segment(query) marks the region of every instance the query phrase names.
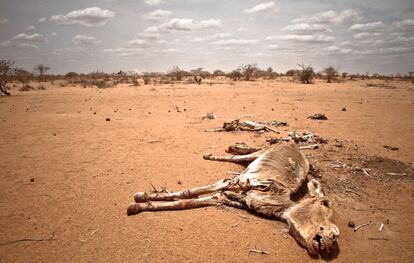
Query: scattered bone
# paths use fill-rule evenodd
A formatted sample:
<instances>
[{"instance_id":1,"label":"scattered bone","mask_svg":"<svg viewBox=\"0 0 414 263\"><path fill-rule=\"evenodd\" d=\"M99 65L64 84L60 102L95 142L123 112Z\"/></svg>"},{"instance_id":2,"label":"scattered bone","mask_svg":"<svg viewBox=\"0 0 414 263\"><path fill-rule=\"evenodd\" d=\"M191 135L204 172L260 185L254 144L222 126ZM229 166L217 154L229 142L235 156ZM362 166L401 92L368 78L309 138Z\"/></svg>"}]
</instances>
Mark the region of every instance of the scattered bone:
<instances>
[{"instance_id":1,"label":"scattered bone","mask_svg":"<svg viewBox=\"0 0 414 263\"><path fill-rule=\"evenodd\" d=\"M92 236L99 230L97 229L95 230L93 230L90 234L90 236Z\"/></svg>"},{"instance_id":2,"label":"scattered bone","mask_svg":"<svg viewBox=\"0 0 414 263\"><path fill-rule=\"evenodd\" d=\"M285 121L271 120L273 121L264 121L258 122L261 124L268 125L276 127L283 126L288 126L288 123Z\"/></svg>"},{"instance_id":3,"label":"scattered bone","mask_svg":"<svg viewBox=\"0 0 414 263\"><path fill-rule=\"evenodd\" d=\"M387 173L387 175L394 176L404 176L408 174L404 173L396 173L391 172Z\"/></svg>"},{"instance_id":4,"label":"scattered bone","mask_svg":"<svg viewBox=\"0 0 414 263\"><path fill-rule=\"evenodd\" d=\"M307 131L306 131L301 134L296 132L296 131L292 131L288 133L288 137L289 137L296 143L305 143L303 142L310 143L318 143L325 144L329 141L327 139L320 136L318 134Z\"/></svg>"},{"instance_id":5,"label":"scattered bone","mask_svg":"<svg viewBox=\"0 0 414 263\"><path fill-rule=\"evenodd\" d=\"M227 150L226 148L226 152L229 153L236 155L244 155L259 151L262 148L257 148L248 146L246 143L242 142L241 143L237 143L234 145L229 146Z\"/></svg>"},{"instance_id":6,"label":"scattered bone","mask_svg":"<svg viewBox=\"0 0 414 263\"><path fill-rule=\"evenodd\" d=\"M322 120L326 120L328 119L325 115L320 113L316 113L316 114L309 116L308 119Z\"/></svg>"},{"instance_id":7,"label":"scattered bone","mask_svg":"<svg viewBox=\"0 0 414 263\"><path fill-rule=\"evenodd\" d=\"M299 149L302 150L311 149L309 150L317 149L319 148L319 144L315 144L311 145L305 146L300 146Z\"/></svg>"},{"instance_id":8,"label":"scattered bone","mask_svg":"<svg viewBox=\"0 0 414 263\"><path fill-rule=\"evenodd\" d=\"M354 228L354 232L355 232L359 229L369 225L369 223L367 223L359 225Z\"/></svg>"},{"instance_id":9,"label":"scattered bone","mask_svg":"<svg viewBox=\"0 0 414 263\"><path fill-rule=\"evenodd\" d=\"M384 228L384 224L382 222L378 230L380 232L382 232Z\"/></svg>"},{"instance_id":10,"label":"scattered bone","mask_svg":"<svg viewBox=\"0 0 414 263\"><path fill-rule=\"evenodd\" d=\"M210 130L206 130L207 132L211 132L232 131L257 131L255 132L263 131L267 131L265 132L271 131L277 133L279 132L266 126L253 121L247 121L249 120L243 121L238 120L240 119L235 119L235 120L228 122L224 122L222 128L217 128Z\"/></svg>"},{"instance_id":11,"label":"scattered bone","mask_svg":"<svg viewBox=\"0 0 414 263\"><path fill-rule=\"evenodd\" d=\"M249 250L249 254L251 253L255 253L267 255L270 255L270 253L266 251L262 250L259 250L255 248L256 249L251 249Z\"/></svg>"},{"instance_id":12,"label":"scattered bone","mask_svg":"<svg viewBox=\"0 0 414 263\"><path fill-rule=\"evenodd\" d=\"M216 115L215 117L213 110L212 112L208 112L206 115L202 117L202 120L207 119L216 119Z\"/></svg>"}]
</instances>

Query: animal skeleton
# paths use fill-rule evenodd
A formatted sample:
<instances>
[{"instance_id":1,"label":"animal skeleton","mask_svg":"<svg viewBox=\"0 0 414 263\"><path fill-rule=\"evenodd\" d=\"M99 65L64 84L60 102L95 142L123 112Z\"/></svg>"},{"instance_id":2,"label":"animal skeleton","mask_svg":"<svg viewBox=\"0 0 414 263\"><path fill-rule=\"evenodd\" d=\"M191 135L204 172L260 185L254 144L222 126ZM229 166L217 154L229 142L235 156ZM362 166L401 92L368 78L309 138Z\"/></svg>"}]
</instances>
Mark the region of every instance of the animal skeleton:
<instances>
[{"instance_id":1,"label":"animal skeleton","mask_svg":"<svg viewBox=\"0 0 414 263\"><path fill-rule=\"evenodd\" d=\"M210 154L203 156L207 160L226 161L238 163L251 162L244 172L237 177L221 180L213 184L184 190L176 192L157 192L153 193L137 192L134 197L135 202L128 207L127 214L132 215L145 211L174 210L188 209L207 206L224 205L252 211L264 216L288 223L290 233L297 241L301 245L306 248L310 255L323 257L330 256L338 251L337 240L340 231L334 222L334 213L331 202L324 194L320 182L314 179L307 182L308 195L301 196L302 186L306 185L309 168L309 163L294 143L282 143L250 154L229 156L214 156Z\"/></svg>"}]
</instances>

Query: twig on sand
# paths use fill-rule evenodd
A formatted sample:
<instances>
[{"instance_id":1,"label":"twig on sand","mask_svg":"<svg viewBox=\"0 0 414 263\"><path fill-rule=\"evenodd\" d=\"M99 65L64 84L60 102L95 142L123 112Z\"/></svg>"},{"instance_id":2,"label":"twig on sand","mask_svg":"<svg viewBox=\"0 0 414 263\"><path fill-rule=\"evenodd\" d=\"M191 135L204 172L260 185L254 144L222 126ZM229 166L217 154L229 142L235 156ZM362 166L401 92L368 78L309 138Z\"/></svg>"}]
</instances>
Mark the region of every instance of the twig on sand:
<instances>
[{"instance_id":1,"label":"twig on sand","mask_svg":"<svg viewBox=\"0 0 414 263\"><path fill-rule=\"evenodd\" d=\"M236 224L232 225L232 228L235 228L241 223L242 219L241 217L238 222Z\"/></svg>"},{"instance_id":2,"label":"twig on sand","mask_svg":"<svg viewBox=\"0 0 414 263\"><path fill-rule=\"evenodd\" d=\"M270 253L266 251L262 250L259 250L255 248L254 249L250 249L249 251L249 255L251 253L255 253L267 255L270 255Z\"/></svg>"},{"instance_id":3,"label":"twig on sand","mask_svg":"<svg viewBox=\"0 0 414 263\"><path fill-rule=\"evenodd\" d=\"M354 232L355 232L359 229L361 228L369 225L369 223L367 223L359 225L354 228Z\"/></svg>"},{"instance_id":4,"label":"twig on sand","mask_svg":"<svg viewBox=\"0 0 414 263\"><path fill-rule=\"evenodd\" d=\"M51 236L48 238L35 239L31 238L26 238L10 241L2 243L0 243L0 246L2 246L16 243L21 242L38 242L49 241L53 240L55 233L54 231Z\"/></svg>"},{"instance_id":5,"label":"twig on sand","mask_svg":"<svg viewBox=\"0 0 414 263\"><path fill-rule=\"evenodd\" d=\"M368 240L382 240L387 241L390 239L386 238L380 238L372 237L368 237Z\"/></svg>"}]
</instances>

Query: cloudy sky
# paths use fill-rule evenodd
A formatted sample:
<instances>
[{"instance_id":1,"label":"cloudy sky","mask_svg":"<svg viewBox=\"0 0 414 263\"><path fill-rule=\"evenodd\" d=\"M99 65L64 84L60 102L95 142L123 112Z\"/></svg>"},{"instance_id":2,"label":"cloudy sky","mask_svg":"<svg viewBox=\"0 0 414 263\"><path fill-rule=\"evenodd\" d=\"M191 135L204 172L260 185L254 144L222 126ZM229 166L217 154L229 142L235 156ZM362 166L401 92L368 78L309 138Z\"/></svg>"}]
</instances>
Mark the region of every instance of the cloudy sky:
<instances>
[{"instance_id":1,"label":"cloudy sky","mask_svg":"<svg viewBox=\"0 0 414 263\"><path fill-rule=\"evenodd\" d=\"M372 1L350 0L316 0L312 1L298 0L275 1L261 0L51 0L1 0L0 5L0 59L12 59L19 66L31 70L34 65L41 63L49 65L54 73L65 73L69 71L86 72L101 70L112 72L120 70L153 71L166 71L175 65L187 70L202 67L211 71L217 69L228 71L242 64L256 63L262 68L272 67L275 71L282 72L294 68L303 60L307 64L311 64L318 70L329 65L339 66L340 71L353 72L390 73L414 71L414 0L380 0Z\"/></svg>"}]
</instances>

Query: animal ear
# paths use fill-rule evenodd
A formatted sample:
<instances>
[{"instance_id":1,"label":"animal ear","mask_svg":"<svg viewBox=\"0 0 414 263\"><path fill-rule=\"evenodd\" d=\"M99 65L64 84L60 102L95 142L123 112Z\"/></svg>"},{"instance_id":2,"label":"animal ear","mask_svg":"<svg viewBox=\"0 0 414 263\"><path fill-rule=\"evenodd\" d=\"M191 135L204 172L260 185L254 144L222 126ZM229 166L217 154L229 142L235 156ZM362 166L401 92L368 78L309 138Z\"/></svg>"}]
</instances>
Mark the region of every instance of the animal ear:
<instances>
[{"instance_id":1,"label":"animal ear","mask_svg":"<svg viewBox=\"0 0 414 263\"><path fill-rule=\"evenodd\" d=\"M308 185L308 189L310 196L315 197L324 197L324 195L321 184L318 180L314 179L313 179L309 181L307 187Z\"/></svg>"}]
</instances>

